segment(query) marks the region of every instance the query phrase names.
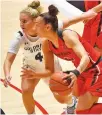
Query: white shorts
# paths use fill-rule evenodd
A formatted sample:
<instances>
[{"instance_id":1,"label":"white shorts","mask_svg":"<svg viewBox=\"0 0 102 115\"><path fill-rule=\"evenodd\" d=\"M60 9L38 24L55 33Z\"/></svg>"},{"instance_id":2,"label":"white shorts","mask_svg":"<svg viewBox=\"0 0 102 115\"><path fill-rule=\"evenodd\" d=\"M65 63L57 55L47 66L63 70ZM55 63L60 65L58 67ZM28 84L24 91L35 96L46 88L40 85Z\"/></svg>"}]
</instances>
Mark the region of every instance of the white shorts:
<instances>
[{"instance_id":1,"label":"white shorts","mask_svg":"<svg viewBox=\"0 0 102 115\"><path fill-rule=\"evenodd\" d=\"M45 70L45 65L43 61L42 63L33 59L32 58L32 57L28 58L25 58L23 65L24 68L29 69L30 69L35 72L44 72ZM58 57L54 55L54 68L55 72L61 71L62 69L60 64L59 61ZM49 81L50 77L46 77L48 78L43 78L44 82L47 84L49 84ZM33 60L33 61L32 62L32 60Z\"/></svg>"}]
</instances>

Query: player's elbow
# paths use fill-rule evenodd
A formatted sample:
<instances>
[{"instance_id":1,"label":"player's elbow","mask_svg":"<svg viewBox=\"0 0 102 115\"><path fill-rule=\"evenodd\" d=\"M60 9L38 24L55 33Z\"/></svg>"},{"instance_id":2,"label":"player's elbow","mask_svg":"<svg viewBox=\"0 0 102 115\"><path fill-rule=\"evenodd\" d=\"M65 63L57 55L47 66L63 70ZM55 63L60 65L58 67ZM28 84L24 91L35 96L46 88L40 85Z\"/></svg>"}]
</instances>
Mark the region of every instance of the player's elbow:
<instances>
[{"instance_id":1,"label":"player's elbow","mask_svg":"<svg viewBox=\"0 0 102 115\"><path fill-rule=\"evenodd\" d=\"M50 76L55 72L50 70L51 69L46 69L46 72L48 76Z\"/></svg>"}]
</instances>

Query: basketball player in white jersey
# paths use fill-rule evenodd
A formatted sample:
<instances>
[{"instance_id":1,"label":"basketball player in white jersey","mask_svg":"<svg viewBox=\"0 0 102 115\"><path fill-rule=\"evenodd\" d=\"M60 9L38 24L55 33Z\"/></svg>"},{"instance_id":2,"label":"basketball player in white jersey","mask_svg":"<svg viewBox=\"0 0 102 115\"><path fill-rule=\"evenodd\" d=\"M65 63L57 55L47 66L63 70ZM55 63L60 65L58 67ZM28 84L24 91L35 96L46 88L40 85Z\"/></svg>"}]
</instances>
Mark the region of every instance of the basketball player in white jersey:
<instances>
[{"instance_id":1,"label":"basketball player in white jersey","mask_svg":"<svg viewBox=\"0 0 102 115\"><path fill-rule=\"evenodd\" d=\"M37 16L40 14L41 10L40 2L36 0L37 1L34 1L30 4L29 4L27 8L26 8L20 12L20 22L21 30L19 31L15 34L15 38L13 39L9 48L8 51L4 64L4 68L5 78L4 85L6 88L9 84L11 79L10 70L11 72L11 67L13 63L21 45L23 45L23 51L24 49L23 55L24 53L23 62L23 68L27 68L32 70L36 72L40 72L44 71L44 63L43 54L41 48L42 41L39 38L36 34L36 31L34 31L32 26L34 26L34 22ZM34 90L36 86L40 80L35 78L30 80L24 79L21 80L22 96L23 102L25 107L28 114L32 114L35 113L35 105L33 96ZM73 100L71 95L69 96L60 96L53 93L54 97L61 103L67 103L69 104L69 108L71 112L72 113L73 113L74 105L75 101ZM61 67L59 63L57 58L55 56L55 71L61 71ZM59 22L59 28L63 28L63 24L65 23Z\"/></svg>"}]
</instances>

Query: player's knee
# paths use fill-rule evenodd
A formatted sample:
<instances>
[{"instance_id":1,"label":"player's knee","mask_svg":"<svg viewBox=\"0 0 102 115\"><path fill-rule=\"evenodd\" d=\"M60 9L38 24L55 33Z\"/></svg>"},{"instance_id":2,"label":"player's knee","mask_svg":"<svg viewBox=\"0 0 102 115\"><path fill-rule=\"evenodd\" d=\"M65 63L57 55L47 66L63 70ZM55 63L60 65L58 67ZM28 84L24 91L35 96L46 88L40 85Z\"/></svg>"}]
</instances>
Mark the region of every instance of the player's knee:
<instances>
[{"instance_id":1,"label":"player's knee","mask_svg":"<svg viewBox=\"0 0 102 115\"><path fill-rule=\"evenodd\" d=\"M34 90L32 90L29 88L23 88L22 90L22 94L33 94Z\"/></svg>"},{"instance_id":2,"label":"player's knee","mask_svg":"<svg viewBox=\"0 0 102 115\"><path fill-rule=\"evenodd\" d=\"M22 89L22 94L33 94L34 90L35 89L29 86L23 86Z\"/></svg>"},{"instance_id":3,"label":"player's knee","mask_svg":"<svg viewBox=\"0 0 102 115\"><path fill-rule=\"evenodd\" d=\"M32 94L34 92L36 85L34 82L30 82L27 80L22 80L21 84L22 94Z\"/></svg>"}]
</instances>

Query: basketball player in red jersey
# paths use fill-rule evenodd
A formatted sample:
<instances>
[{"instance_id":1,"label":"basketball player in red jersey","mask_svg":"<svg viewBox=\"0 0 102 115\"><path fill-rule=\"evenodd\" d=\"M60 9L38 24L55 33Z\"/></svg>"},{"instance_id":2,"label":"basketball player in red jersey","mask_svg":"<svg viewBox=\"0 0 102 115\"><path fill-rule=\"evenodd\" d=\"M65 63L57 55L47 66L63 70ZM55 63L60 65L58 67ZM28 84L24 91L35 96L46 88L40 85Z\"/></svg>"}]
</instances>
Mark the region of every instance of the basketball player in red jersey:
<instances>
[{"instance_id":1,"label":"basketball player in red jersey","mask_svg":"<svg viewBox=\"0 0 102 115\"><path fill-rule=\"evenodd\" d=\"M94 47L99 51L101 52L101 56L102 54L102 11L100 12L98 12L98 13L95 17L90 20L85 24L83 34L83 38L86 40ZM100 4L102 2L100 1L89 1L85 0L84 3L85 3L85 7L86 11L87 11Z\"/></svg>"},{"instance_id":2,"label":"basketball player in red jersey","mask_svg":"<svg viewBox=\"0 0 102 115\"><path fill-rule=\"evenodd\" d=\"M101 114L102 112L102 103L97 103L98 99L98 98L102 96L102 58L98 52L87 42L82 39L81 38L76 32L70 30L66 30L62 31L58 30L58 23L57 16L58 10L55 6L51 5L49 7L49 12L41 14L36 20L36 26L37 34L42 38L44 38L43 44L42 46L45 58L45 65L46 71L42 73L43 72L39 73L33 72L34 71L24 69L22 72L23 72L22 77L26 79L31 79L36 77L37 75L37 78L41 78L42 76L46 77L53 74L54 72L54 58L53 56L54 54L61 58L65 60L69 60L73 62L76 68L76 69L69 72L70 71L66 71L67 74L68 72L68 76L67 77L63 77L63 82L67 82L67 79L70 78L72 80L70 85L68 86L71 87L72 87L73 91L72 91L74 95L78 97L78 102L76 110L76 114ZM25 73L29 74L29 77L25 75L27 74Z\"/></svg>"},{"instance_id":3,"label":"basketball player in red jersey","mask_svg":"<svg viewBox=\"0 0 102 115\"><path fill-rule=\"evenodd\" d=\"M86 20L84 21L87 22L91 19L95 17L98 13L102 12L102 1L101 3L89 10L83 13L79 16L74 17L70 19L64 20L65 26L66 27L67 27L78 22ZM91 1L90 0L90 2L91 2Z\"/></svg>"},{"instance_id":4,"label":"basketball player in red jersey","mask_svg":"<svg viewBox=\"0 0 102 115\"><path fill-rule=\"evenodd\" d=\"M89 1L85 0L85 4L86 12L84 13L80 16L75 17L71 19L68 20L70 21L66 20L66 27L76 23L80 21L86 20L84 21L85 23L83 34L83 38L92 45L95 49L101 53L102 56L102 2L98 1Z\"/></svg>"},{"instance_id":5,"label":"basketball player in red jersey","mask_svg":"<svg viewBox=\"0 0 102 115\"><path fill-rule=\"evenodd\" d=\"M101 1L100 0L94 1L92 1L84 0L86 12L87 11L90 9L91 9L99 4L100 4Z\"/></svg>"}]
</instances>

